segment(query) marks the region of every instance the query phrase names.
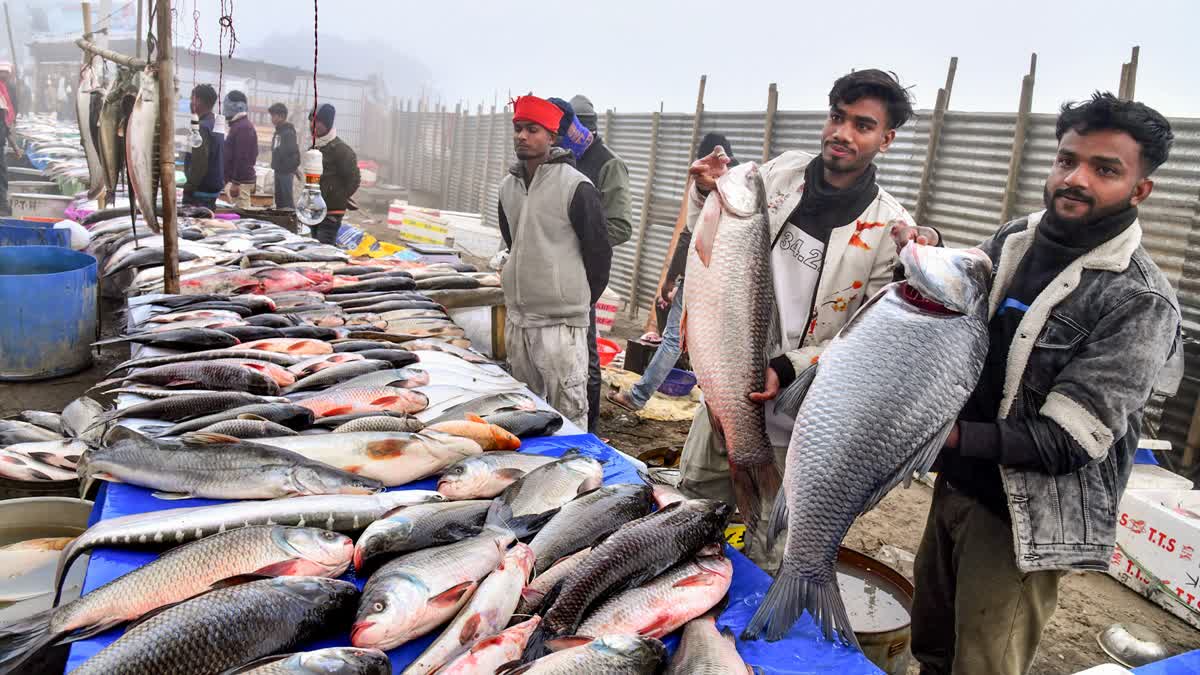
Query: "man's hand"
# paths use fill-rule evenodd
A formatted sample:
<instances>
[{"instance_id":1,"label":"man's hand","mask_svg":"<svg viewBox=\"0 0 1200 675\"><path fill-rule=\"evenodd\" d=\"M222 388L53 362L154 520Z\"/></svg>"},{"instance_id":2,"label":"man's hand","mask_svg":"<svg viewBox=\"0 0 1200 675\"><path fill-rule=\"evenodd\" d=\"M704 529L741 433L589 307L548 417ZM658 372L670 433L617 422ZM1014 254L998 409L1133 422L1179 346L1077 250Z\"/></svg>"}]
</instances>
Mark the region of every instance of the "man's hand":
<instances>
[{"instance_id":1,"label":"man's hand","mask_svg":"<svg viewBox=\"0 0 1200 675\"><path fill-rule=\"evenodd\" d=\"M945 442L944 447L951 449L958 449L960 438L960 430L957 421L952 428Z\"/></svg>"},{"instance_id":2,"label":"man's hand","mask_svg":"<svg viewBox=\"0 0 1200 675\"><path fill-rule=\"evenodd\" d=\"M675 283L671 280L667 280L662 287L656 300L657 307L664 309L668 308L673 300L675 291Z\"/></svg>"},{"instance_id":3,"label":"man's hand","mask_svg":"<svg viewBox=\"0 0 1200 675\"><path fill-rule=\"evenodd\" d=\"M780 382L777 372L769 366L766 371L765 386L763 391L749 394L749 399L760 404L776 398L780 391Z\"/></svg>"},{"instance_id":4,"label":"man's hand","mask_svg":"<svg viewBox=\"0 0 1200 675\"><path fill-rule=\"evenodd\" d=\"M237 198L240 193L240 186L236 183L231 183L229 189L229 193L232 198Z\"/></svg>"},{"instance_id":5,"label":"man's hand","mask_svg":"<svg viewBox=\"0 0 1200 675\"><path fill-rule=\"evenodd\" d=\"M919 244L926 245L937 245L940 241L937 231L928 227L908 225L904 220L894 220L888 224L892 225L891 236L898 252L911 241L915 241Z\"/></svg>"},{"instance_id":6,"label":"man's hand","mask_svg":"<svg viewBox=\"0 0 1200 675\"><path fill-rule=\"evenodd\" d=\"M689 174L694 180L698 189L702 194L706 194L716 188L717 181L727 170L730 159L721 146L717 146L708 156L696 160L689 169Z\"/></svg>"}]
</instances>

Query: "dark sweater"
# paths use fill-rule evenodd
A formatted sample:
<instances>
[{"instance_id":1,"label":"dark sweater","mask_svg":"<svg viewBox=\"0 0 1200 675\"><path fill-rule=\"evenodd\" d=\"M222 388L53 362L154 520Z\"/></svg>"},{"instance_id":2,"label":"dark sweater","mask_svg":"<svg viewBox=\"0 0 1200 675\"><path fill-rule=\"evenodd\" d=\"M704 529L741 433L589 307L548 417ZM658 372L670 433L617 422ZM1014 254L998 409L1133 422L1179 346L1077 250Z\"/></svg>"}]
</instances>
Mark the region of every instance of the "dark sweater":
<instances>
[{"instance_id":1,"label":"dark sweater","mask_svg":"<svg viewBox=\"0 0 1200 675\"><path fill-rule=\"evenodd\" d=\"M225 187L223 158L224 136L214 131L215 115L211 111L199 119L199 132L203 142L199 147L186 154L184 159L186 181L183 187L185 193L199 193L217 194Z\"/></svg>"},{"instance_id":2,"label":"dark sweater","mask_svg":"<svg viewBox=\"0 0 1200 675\"><path fill-rule=\"evenodd\" d=\"M360 186L361 178L355 151L338 136L319 149L323 156L323 171L320 180L321 193L327 205L328 212L343 212L351 207L351 198Z\"/></svg>"},{"instance_id":3,"label":"dark sweater","mask_svg":"<svg viewBox=\"0 0 1200 675\"><path fill-rule=\"evenodd\" d=\"M272 142L272 149L271 168L278 173L291 174L298 170L301 162L301 154L294 125L289 122L285 122L276 127Z\"/></svg>"},{"instance_id":4,"label":"dark sweater","mask_svg":"<svg viewBox=\"0 0 1200 675\"><path fill-rule=\"evenodd\" d=\"M243 117L229 124L228 131L225 141L224 174L226 182L246 184L256 182L256 177L254 167L258 153L258 145L257 132L248 117Z\"/></svg>"}]
</instances>

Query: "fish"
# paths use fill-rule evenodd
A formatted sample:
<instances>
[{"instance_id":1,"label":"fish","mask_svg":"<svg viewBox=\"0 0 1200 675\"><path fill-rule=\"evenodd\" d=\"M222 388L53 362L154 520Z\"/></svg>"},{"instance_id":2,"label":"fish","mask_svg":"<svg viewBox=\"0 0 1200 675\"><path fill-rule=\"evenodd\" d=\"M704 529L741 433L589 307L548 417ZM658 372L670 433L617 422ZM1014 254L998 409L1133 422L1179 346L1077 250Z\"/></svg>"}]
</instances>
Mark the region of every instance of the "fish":
<instances>
[{"instance_id":1,"label":"fish","mask_svg":"<svg viewBox=\"0 0 1200 675\"><path fill-rule=\"evenodd\" d=\"M469 349L465 348L443 341L428 339L417 339L404 341L404 348L413 351L433 351L449 353L473 364L493 364L494 362L482 355Z\"/></svg>"},{"instance_id":2,"label":"fish","mask_svg":"<svg viewBox=\"0 0 1200 675\"><path fill-rule=\"evenodd\" d=\"M353 315L370 313L381 315L401 311L412 311L435 312L444 315L441 305L423 298L413 297L405 299L385 299L367 304L362 301L357 301L362 304L343 307L347 313Z\"/></svg>"},{"instance_id":3,"label":"fish","mask_svg":"<svg viewBox=\"0 0 1200 675\"><path fill-rule=\"evenodd\" d=\"M136 547L176 545L200 539L231 529L252 525L270 524L317 527L342 533L359 532L376 519L400 506L446 500L436 492L425 490L404 490L365 495L321 495L266 501L233 502L215 505L169 509L115 517L97 522L68 545L60 559L55 584L59 585L75 559L96 547Z\"/></svg>"},{"instance_id":4,"label":"fish","mask_svg":"<svg viewBox=\"0 0 1200 675\"><path fill-rule=\"evenodd\" d=\"M458 421L447 421L428 426L427 430L441 432L474 440L485 451L512 451L520 447L521 443L517 437L500 427L486 422L480 417L473 415L468 415L466 420Z\"/></svg>"},{"instance_id":5,"label":"fish","mask_svg":"<svg viewBox=\"0 0 1200 675\"><path fill-rule=\"evenodd\" d=\"M357 276L374 272L387 271L389 267L381 266L361 265L350 263L349 264L334 268L330 271L337 276Z\"/></svg>"},{"instance_id":6,"label":"fish","mask_svg":"<svg viewBox=\"0 0 1200 675\"><path fill-rule=\"evenodd\" d=\"M333 391L341 389L362 388L395 387L412 389L428 385L430 381L430 374L423 370L408 368L389 368L364 374L331 386L328 390ZM357 352L362 354L367 352Z\"/></svg>"},{"instance_id":7,"label":"fish","mask_svg":"<svg viewBox=\"0 0 1200 675\"><path fill-rule=\"evenodd\" d=\"M405 350L390 348L385 349L369 349L356 352L365 359L380 360L387 361L392 368L403 368L418 362L417 356L412 352Z\"/></svg>"},{"instance_id":8,"label":"fish","mask_svg":"<svg viewBox=\"0 0 1200 675\"><path fill-rule=\"evenodd\" d=\"M170 550L155 560L111 581L67 604L0 627L0 672L12 672L43 649L63 639L71 641L88 637L133 620L159 608L187 600L210 590L224 580L245 575L339 576L347 570L353 554L353 543L348 537L326 530L311 528L264 525L244 527L220 533Z\"/></svg>"},{"instance_id":9,"label":"fish","mask_svg":"<svg viewBox=\"0 0 1200 675\"><path fill-rule=\"evenodd\" d=\"M139 79L139 89L125 126L125 152L128 181L132 197L147 225L156 234L161 231L155 208L155 173L156 139L159 117L159 84L156 72L152 66L147 66L141 73ZM93 171L91 175L99 178L103 175L101 171Z\"/></svg>"},{"instance_id":10,"label":"fish","mask_svg":"<svg viewBox=\"0 0 1200 675\"><path fill-rule=\"evenodd\" d=\"M308 288L315 286L314 282L301 273L288 269L271 268L251 270L224 270L204 273L196 277L180 279L180 290L185 293L228 295L251 293L264 295L282 291Z\"/></svg>"},{"instance_id":11,"label":"fish","mask_svg":"<svg viewBox=\"0 0 1200 675\"><path fill-rule=\"evenodd\" d=\"M62 416L56 413L32 410L27 410L9 416L9 419L13 419L26 422L60 435L64 435L62 424Z\"/></svg>"},{"instance_id":12,"label":"fish","mask_svg":"<svg viewBox=\"0 0 1200 675\"><path fill-rule=\"evenodd\" d=\"M331 626L340 625L353 610L358 593L354 584L340 580L309 576L285 576L251 582L213 591L167 609L127 630L122 636L73 671L79 675L108 674L118 672L197 674L219 673L265 656L292 648L328 633Z\"/></svg>"},{"instance_id":13,"label":"fish","mask_svg":"<svg viewBox=\"0 0 1200 675\"><path fill-rule=\"evenodd\" d=\"M541 620L540 616L534 616L529 619L506 629L496 635L478 640L463 653L448 661L443 667L436 671L437 675L475 675L479 673L496 673L503 665L519 661L528 640L540 624Z\"/></svg>"},{"instance_id":14,"label":"fish","mask_svg":"<svg viewBox=\"0 0 1200 675\"><path fill-rule=\"evenodd\" d=\"M367 527L355 544L354 567L360 576L365 576L367 571L378 567L384 558L437 546L447 545L478 534L482 531L486 514L490 504L490 500L469 500L465 501L433 503L401 507L377 520Z\"/></svg>"},{"instance_id":15,"label":"fish","mask_svg":"<svg viewBox=\"0 0 1200 675\"><path fill-rule=\"evenodd\" d=\"M491 287L481 287L473 289L453 289L424 291L430 300L448 309L471 307L485 307L503 305L504 301L503 289Z\"/></svg>"},{"instance_id":16,"label":"fish","mask_svg":"<svg viewBox=\"0 0 1200 675\"><path fill-rule=\"evenodd\" d=\"M301 429L310 426L313 419L312 413L309 409L292 404L280 403L252 403L245 405L241 405L217 412L180 422L160 432L157 436L175 436L202 429L215 424L233 420L266 420L293 429Z\"/></svg>"},{"instance_id":17,"label":"fish","mask_svg":"<svg viewBox=\"0 0 1200 675\"><path fill-rule=\"evenodd\" d=\"M206 319L202 318L185 321L180 321L169 324L150 324L144 327L143 334L155 334L192 328L211 330L217 330L224 327L236 326L246 324L241 318L234 319L214 318Z\"/></svg>"},{"instance_id":18,"label":"fish","mask_svg":"<svg viewBox=\"0 0 1200 675\"><path fill-rule=\"evenodd\" d=\"M434 424L444 421L461 419L467 414L473 414L484 417L504 408L536 409L536 402L526 395L515 392L501 392L476 396L463 402L428 410L417 416L428 424Z\"/></svg>"},{"instance_id":19,"label":"fish","mask_svg":"<svg viewBox=\"0 0 1200 675\"><path fill-rule=\"evenodd\" d=\"M0 420L0 447L21 443L62 440L63 435L31 423L19 420Z\"/></svg>"},{"instance_id":20,"label":"fish","mask_svg":"<svg viewBox=\"0 0 1200 675\"><path fill-rule=\"evenodd\" d=\"M49 593L49 585L52 581L54 566L61 550L71 542L72 537L52 537L21 541L0 547L0 603L13 603L43 596ZM0 672L3 672L3 646L0 642ZM0 640L2 639L4 628L0 627Z\"/></svg>"},{"instance_id":21,"label":"fish","mask_svg":"<svg viewBox=\"0 0 1200 675\"><path fill-rule=\"evenodd\" d=\"M316 389L327 389L333 385L374 372L390 368L391 364L385 361L366 359L360 359L336 364L329 362L331 367L321 369L304 376L295 382L292 386L287 388L287 393Z\"/></svg>"},{"instance_id":22,"label":"fish","mask_svg":"<svg viewBox=\"0 0 1200 675\"><path fill-rule=\"evenodd\" d=\"M689 621L704 614L718 604L727 594L732 580L733 570L731 561L722 554L711 556L702 556L683 562L643 585L622 592L601 603L579 626L577 636L559 638L548 643L551 648L568 647L586 643L594 636L610 634L628 634L659 638L675 631Z\"/></svg>"},{"instance_id":23,"label":"fish","mask_svg":"<svg viewBox=\"0 0 1200 675\"><path fill-rule=\"evenodd\" d=\"M600 487L603 480L603 466L598 460L574 452L556 461L534 469L507 487L493 502L488 514L487 523L509 528L522 538L537 531L567 503L579 495Z\"/></svg>"},{"instance_id":24,"label":"fish","mask_svg":"<svg viewBox=\"0 0 1200 675\"><path fill-rule=\"evenodd\" d=\"M334 428L333 433L386 432L418 432L424 429L424 424L414 417L408 416L371 415L354 420L348 421Z\"/></svg>"},{"instance_id":25,"label":"fish","mask_svg":"<svg viewBox=\"0 0 1200 675\"><path fill-rule=\"evenodd\" d=\"M123 438L104 447L91 449L80 462L78 473L83 486L81 492L87 495L90 482L97 479L134 484L169 495L215 499L272 499L281 497L332 494L366 494L382 491L384 486L376 480L347 472L272 445L245 441L231 436L194 432L181 436L179 445L167 447L128 429Z\"/></svg>"},{"instance_id":26,"label":"fish","mask_svg":"<svg viewBox=\"0 0 1200 675\"><path fill-rule=\"evenodd\" d=\"M782 478L767 431L763 405L749 399L749 393L764 391L769 353L781 343L770 263L771 236L766 208L766 191L758 165L751 162L737 166L718 180L717 189L708 195L693 236L693 248L688 252L687 269L688 288L681 320L681 332L700 386L717 443L727 449L734 498L747 527L747 538L759 528L761 502L778 492Z\"/></svg>"},{"instance_id":27,"label":"fish","mask_svg":"<svg viewBox=\"0 0 1200 675\"><path fill-rule=\"evenodd\" d=\"M487 422L505 429L519 438L526 438L546 436L552 435L563 427L563 417L554 410L545 410L501 409L482 418Z\"/></svg>"},{"instance_id":28,"label":"fish","mask_svg":"<svg viewBox=\"0 0 1200 675\"><path fill-rule=\"evenodd\" d=\"M244 317L237 312L226 310L216 310L189 308L181 311L155 315L146 320L150 323L170 323L178 321L186 321L194 319L213 318L219 318L238 319ZM243 308L243 311L248 311Z\"/></svg>"},{"instance_id":29,"label":"fish","mask_svg":"<svg viewBox=\"0 0 1200 675\"><path fill-rule=\"evenodd\" d=\"M373 340L345 340L331 343L333 350L338 353L355 352L373 349L396 349L395 344L390 342Z\"/></svg>"},{"instance_id":30,"label":"fish","mask_svg":"<svg viewBox=\"0 0 1200 675\"><path fill-rule=\"evenodd\" d=\"M476 279L465 275L457 274L442 276L432 277L416 280L416 286L417 290L425 291L430 290L453 289L475 289L480 287L480 282Z\"/></svg>"},{"instance_id":31,"label":"fish","mask_svg":"<svg viewBox=\"0 0 1200 675\"><path fill-rule=\"evenodd\" d=\"M283 425L250 415L244 415L236 419L219 422L199 429L199 433L231 436L242 440L277 437L291 435L297 435L297 432Z\"/></svg>"},{"instance_id":32,"label":"fish","mask_svg":"<svg viewBox=\"0 0 1200 675\"><path fill-rule=\"evenodd\" d=\"M174 320L180 316L186 317L189 313L216 312L223 316L243 318L253 315L253 311L246 305L230 301L218 300L219 301L198 302L173 311L157 311L152 313L147 321L167 321Z\"/></svg>"},{"instance_id":33,"label":"fish","mask_svg":"<svg viewBox=\"0 0 1200 675\"><path fill-rule=\"evenodd\" d=\"M99 100L104 92L101 83L104 66L100 56L89 56L80 72L80 80L76 93L76 113L79 126L81 143L84 150L88 175L88 199L95 199L104 189L104 170L96 140L96 136L93 124L99 112ZM93 115L93 108L96 108L97 115Z\"/></svg>"},{"instance_id":34,"label":"fish","mask_svg":"<svg viewBox=\"0 0 1200 675\"><path fill-rule=\"evenodd\" d=\"M282 329L276 329L267 327L246 325L232 326L219 328L218 330L231 336L242 342L247 342L271 338L290 337L297 337L284 334Z\"/></svg>"},{"instance_id":35,"label":"fish","mask_svg":"<svg viewBox=\"0 0 1200 675\"><path fill-rule=\"evenodd\" d=\"M405 413L400 413L389 411L366 411L364 412L354 413L318 418L313 421L313 428L320 427L328 429L333 429L354 420L373 417L392 417L400 419L408 419L413 417Z\"/></svg>"},{"instance_id":36,"label":"fish","mask_svg":"<svg viewBox=\"0 0 1200 675\"><path fill-rule=\"evenodd\" d=\"M163 331L150 331L117 337L94 342L92 346L101 346L126 342L131 342L168 349L219 349L231 347L238 344L238 339L229 334L212 328L187 327L189 328L174 328Z\"/></svg>"},{"instance_id":37,"label":"fish","mask_svg":"<svg viewBox=\"0 0 1200 675\"><path fill-rule=\"evenodd\" d=\"M251 394L274 396L280 392L278 384L266 374L238 365L204 362L184 362L164 365L138 371L121 378L121 382L131 382L169 387L198 386L205 389L242 391ZM112 381L106 381L96 386L102 386Z\"/></svg>"},{"instance_id":38,"label":"fish","mask_svg":"<svg viewBox=\"0 0 1200 675\"><path fill-rule=\"evenodd\" d=\"M982 371L988 348L988 310L992 263L981 251L931 247L911 243L900 251L908 280L888 285L871 299L825 348L816 367L807 369L782 395L776 406L798 410L788 454L785 484L768 529L769 536L787 529L787 543L777 577L741 637L753 640L764 633L772 641L782 638L806 609L827 638L858 646L838 587L835 566L838 547L856 516L873 508L894 486L931 466ZM898 371L891 356L899 351L909 354L906 366ZM830 423L835 419L873 419L871 425Z\"/></svg>"},{"instance_id":39,"label":"fish","mask_svg":"<svg viewBox=\"0 0 1200 675\"><path fill-rule=\"evenodd\" d=\"M388 656L380 650L349 647L331 647L312 651L272 656L257 660L232 671L228 671L229 675L390 675L392 671Z\"/></svg>"},{"instance_id":40,"label":"fish","mask_svg":"<svg viewBox=\"0 0 1200 675\"><path fill-rule=\"evenodd\" d=\"M679 644L666 671L666 675L753 675L755 671L747 665L737 651L735 634L727 627L717 628L715 613L711 611L686 623L683 628Z\"/></svg>"},{"instance_id":41,"label":"fish","mask_svg":"<svg viewBox=\"0 0 1200 675\"><path fill-rule=\"evenodd\" d=\"M413 552L390 561L372 574L365 585L351 632L351 645L388 650L427 633L453 617L467 601L483 578L498 567L514 537L512 533L501 529L488 529L479 535L451 544Z\"/></svg>"},{"instance_id":42,"label":"fish","mask_svg":"<svg viewBox=\"0 0 1200 675\"><path fill-rule=\"evenodd\" d=\"M121 419L132 418L148 418L179 422L245 405L270 403L271 399L238 391L205 391L198 393L180 393L174 396L165 391L162 396L148 401L110 410L98 417L86 428L85 432ZM158 396L151 390L139 390L135 391L123 390L127 392L145 396Z\"/></svg>"},{"instance_id":43,"label":"fish","mask_svg":"<svg viewBox=\"0 0 1200 675\"><path fill-rule=\"evenodd\" d=\"M231 349L212 349L178 354L130 359L119 364L106 373L105 377L109 377L120 371L135 368L147 368L162 365L191 361L210 361L224 359L251 359L286 367L299 363L300 358L286 354L259 350Z\"/></svg>"},{"instance_id":44,"label":"fish","mask_svg":"<svg viewBox=\"0 0 1200 675\"><path fill-rule=\"evenodd\" d=\"M552 564L547 570L540 574L535 574L533 579L522 592L522 599L516 611L518 615L534 615L541 610L544 600L559 583L566 579L592 550L589 546Z\"/></svg>"},{"instance_id":45,"label":"fish","mask_svg":"<svg viewBox=\"0 0 1200 675\"><path fill-rule=\"evenodd\" d=\"M298 376L304 377L327 367L348 362L366 360L360 353L342 353L332 352L308 357L289 367L289 370Z\"/></svg>"},{"instance_id":46,"label":"fish","mask_svg":"<svg viewBox=\"0 0 1200 675\"><path fill-rule=\"evenodd\" d=\"M0 476L19 481L76 481L76 475L74 471L60 468L8 450L8 448L0 449Z\"/></svg>"},{"instance_id":47,"label":"fish","mask_svg":"<svg viewBox=\"0 0 1200 675\"><path fill-rule=\"evenodd\" d=\"M120 170L124 162L123 145L119 136L119 128L123 109L124 89L120 76L112 79L104 92L98 120L96 137L98 154L104 170L103 181L105 188L105 201L111 200L116 195Z\"/></svg>"},{"instance_id":48,"label":"fish","mask_svg":"<svg viewBox=\"0 0 1200 675\"><path fill-rule=\"evenodd\" d=\"M270 351L294 355L307 355L311 356L332 353L332 347L326 342L311 339L299 338L273 338L241 344L237 349Z\"/></svg>"},{"instance_id":49,"label":"fish","mask_svg":"<svg viewBox=\"0 0 1200 675\"><path fill-rule=\"evenodd\" d=\"M105 412L103 406L91 398L84 396L74 400L65 407L61 415L63 434L69 438L78 438L90 442L98 442L101 432L93 430L93 425Z\"/></svg>"},{"instance_id":50,"label":"fish","mask_svg":"<svg viewBox=\"0 0 1200 675\"><path fill-rule=\"evenodd\" d=\"M136 253L127 256L110 266L106 266L103 272L105 276L115 275L126 269L164 265L165 253L162 247L143 247L138 249ZM175 252L180 263L200 258L196 253L184 249L179 249Z\"/></svg>"},{"instance_id":51,"label":"fish","mask_svg":"<svg viewBox=\"0 0 1200 675\"><path fill-rule=\"evenodd\" d=\"M325 341L335 339L341 336L342 332L335 328L318 326L302 325L300 326L293 326L276 329L279 333L279 337L292 338L304 338Z\"/></svg>"},{"instance_id":52,"label":"fish","mask_svg":"<svg viewBox=\"0 0 1200 675\"><path fill-rule=\"evenodd\" d=\"M268 327L277 329L296 326L299 322L294 318L277 314L261 314L248 317L245 322L249 325L254 325Z\"/></svg>"},{"instance_id":53,"label":"fish","mask_svg":"<svg viewBox=\"0 0 1200 675\"><path fill-rule=\"evenodd\" d=\"M88 444L81 440L64 440L31 442L8 445L4 448L7 452L20 454L41 463L67 470L74 470L83 452L88 448Z\"/></svg>"},{"instance_id":54,"label":"fish","mask_svg":"<svg viewBox=\"0 0 1200 675\"><path fill-rule=\"evenodd\" d=\"M529 578L534 556L528 545L518 543L506 553L499 566L482 581L467 603L436 639L403 671L403 675L429 675L480 639L498 634L507 626L515 611L522 590Z\"/></svg>"},{"instance_id":55,"label":"fish","mask_svg":"<svg viewBox=\"0 0 1200 675\"><path fill-rule=\"evenodd\" d=\"M619 634L602 636L587 644L559 651L522 666L498 671L501 675L589 675L595 673L604 673L608 675L650 675L655 674L666 659L666 649L662 642L655 638Z\"/></svg>"},{"instance_id":56,"label":"fish","mask_svg":"<svg viewBox=\"0 0 1200 675\"><path fill-rule=\"evenodd\" d=\"M366 281L350 283L342 286L330 289L328 294L335 295L373 291L397 291L414 290L417 286L411 277L389 277L373 279Z\"/></svg>"},{"instance_id":57,"label":"fish","mask_svg":"<svg viewBox=\"0 0 1200 675\"><path fill-rule=\"evenodd\" d=\"M297 378L289 370L279 365L254 359L232 358L207 361L212 364L223 364L236 366L260 373L272 379L281 390L296 384Z\"/></svg>"},{"instance_id":58,"label":"fish","mask_svg":"<svg viewBox=\"0 0 1200 675\"><path fill-rule=\"evenodd\" d=\"M318 418L357 412L382 411L390 411L409 414L417 413L425 409L428 404L427 396L414 390L390 387L343 389L325 392L297 401L298 405L309 408Z\"/></svg>"},{"instance_id":59,"label":"fish","mask_svg":"<svg viewBox=\"0 0 1200 675\"><path fill-rule=\"evenodd\" d=\"M262 439L257 442L292 451L310 459L336 467L368 479L376 479L391 488L437 474L446 466L469 456L480 454L484 451L474 440L436 432L422 431L417 433L374 433L368 432L304 435Z\"/></svg>"},{"instance_id":60,"label":"fish","mask_svg":"<svg viewBox=\"0 0 1200 675\"><path fill-rule=\"evenodd\" d=\"M616 484L600 487L577 497L563 505L529 543L536 556L535 574L542 574L558 561L601 540L625 524L649 514L654 506L651 487L643 484Z\"/></svg>"},{"instance_id":61,"label":"fish","mask_svg":"<svg viewBox=\"0 0 1200 675\"><path fill-rule=\"evenodd\" d=\"M449 317L444 311L432 309L396 309L398 310L386 311L379 314L380 319L387 321L426 320L449 321Z\"/></svg>"},{"instance_id":62,"label":"fish","mask_svg":"<svg viewBox=\"0 0 1200 675\"><path fill-rule=\"evenodd\" d=\"M543 627L554 637L575 634L580 623L599 601L623 590L639 586L681 562L695 555L707 545L723 543L724 531L730 515L730 506L715 500L693 499L676 503L623 526L593 548L590 554L568 575L552 605L545 611Z\"/></svg>"},{"instance_id":63,"label":"fish","mask_svg":"<svg viewBox=\"0 0 1200 675\"><path fill-rule=\"evenodd\" d=\"M439 479L437 491L452 500L491 498L500 494L507 487L534 469L558 461L558 457L520 452L492 452L466 458L446 468Z\"/></svg>"}]
</instances>

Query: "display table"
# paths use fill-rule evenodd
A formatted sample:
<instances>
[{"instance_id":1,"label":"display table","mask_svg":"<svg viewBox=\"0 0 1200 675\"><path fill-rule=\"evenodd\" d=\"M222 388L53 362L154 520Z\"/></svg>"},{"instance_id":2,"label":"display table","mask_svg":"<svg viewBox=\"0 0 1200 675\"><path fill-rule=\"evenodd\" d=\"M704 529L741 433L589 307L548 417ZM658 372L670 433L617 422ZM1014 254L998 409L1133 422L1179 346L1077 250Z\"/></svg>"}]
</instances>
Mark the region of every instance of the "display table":
<instances>
[{"instance_id":1,"label":"display table","mask_svg":"<svg viewBox=\"0 0 1200 675\"><path fill-rule=\"evenodd\" d=\"M766 673L794 674L805 673L836 673L840 675L874 674L881 672L856 650L824 641L806 614L784 640L772 643L764 641L739 642L738 647L747 663ZM523 451L556 456L574 448L603 462L605 483L641 482L636 470L624 457L592 435L571 435L526 440ZM719 620L719 625L728 626L737 634L744 628L770 584L770 577L741 554L727 547L727 553L732 559L734 571L728 606ZM160 501L143 488L122 484L106 484L97 496L92 516L93 522L136 513L221 503L214 500L193 499L174 501ZM155 553L126 549L99 548L92 552L84 586L86 593L154 559ZM119 636L123 629L115 629L72 645L67 668L69 673ZM388 652L396 673L401 672L439 633L435 632ZM347 625L340 636L302 647L308 649L349 644ZM426 479L396 489L435 489L437 479ZM664 641L672 652L678 641L674 635ZM355 579L352 569L344 578L353 581L361 588L364 580Z\"/></svg>"}]
</instances>

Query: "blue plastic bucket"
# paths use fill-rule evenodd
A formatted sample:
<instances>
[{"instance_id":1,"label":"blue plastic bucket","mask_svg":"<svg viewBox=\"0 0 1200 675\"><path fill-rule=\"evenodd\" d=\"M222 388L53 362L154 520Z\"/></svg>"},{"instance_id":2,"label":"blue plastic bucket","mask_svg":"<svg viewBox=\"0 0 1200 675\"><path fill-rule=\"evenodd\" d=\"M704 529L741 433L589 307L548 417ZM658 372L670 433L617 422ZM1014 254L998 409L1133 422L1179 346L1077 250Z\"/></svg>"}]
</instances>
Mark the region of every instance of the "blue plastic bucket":
<instances>
[{"instance_id":1,"label":"blue plastic bucket","mask_svg":"<svg viewBox=\"0 0 1200 675\"><path fill-rule=\"evenodd\" d=\"M70 248L70 230L62 229L52 229L49 224L33 223L29 225L17 224L10 224L6 222L0 225L0 246L48 246Z\"/></svg>"},{"instance_id":2,"label":"blue plastic bucket","mask_svg":"<svg viewBox=\"0 0 1200 675\"><path fill-rule=\"evenodd\" d=\"M0 380L37 380L61 376L89 368L92 363L91 342L95 339L97 322L98 278L96 259L87 254L56 246L0 246L0 329Z\"/></svg>"}]
</instances>

